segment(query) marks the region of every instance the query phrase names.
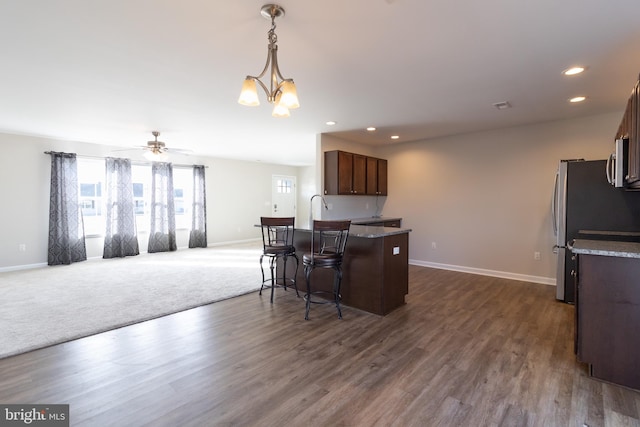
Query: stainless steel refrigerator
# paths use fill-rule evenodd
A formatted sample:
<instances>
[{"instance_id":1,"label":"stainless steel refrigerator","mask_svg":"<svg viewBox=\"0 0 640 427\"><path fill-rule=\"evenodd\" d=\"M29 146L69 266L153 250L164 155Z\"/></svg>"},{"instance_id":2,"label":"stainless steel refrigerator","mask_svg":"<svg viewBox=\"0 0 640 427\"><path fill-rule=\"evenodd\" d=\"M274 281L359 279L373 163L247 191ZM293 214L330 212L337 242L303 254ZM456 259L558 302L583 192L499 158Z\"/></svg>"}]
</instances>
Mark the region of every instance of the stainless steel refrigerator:
<instances>
[{"instance_id":1,"label":"stainless steel refrigerator","mask_svg":"<svg viewBox=\"0 0 640 427\"><path fill-rule=\"evenodd\" d=\"M606 175L607 160L586 161L582 160L561 160L556 175L552 210L556 240L554 250L557 254L556 299L571 303L575 302L575 285L574 278L575 262L569 247L573 239L624 240L637 240L637 234L640 230L640 192L616 188L609 184Z\"/></svg>"}]
</instances>

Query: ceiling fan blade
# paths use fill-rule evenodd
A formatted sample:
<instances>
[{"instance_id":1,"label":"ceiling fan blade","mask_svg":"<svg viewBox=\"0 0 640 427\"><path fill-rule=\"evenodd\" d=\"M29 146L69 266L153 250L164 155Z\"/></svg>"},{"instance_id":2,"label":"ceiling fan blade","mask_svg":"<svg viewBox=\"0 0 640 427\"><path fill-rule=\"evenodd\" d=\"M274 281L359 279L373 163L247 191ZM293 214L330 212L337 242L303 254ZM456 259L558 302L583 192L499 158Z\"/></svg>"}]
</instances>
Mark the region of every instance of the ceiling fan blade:
<instances>
[{"instance_id":1,"label":"ceiling fan blade","mask_svg":"<svg viewBox=\"0 0 640 427\"><path fill-rule=\"evenodd\" d=\"M130 148L126 148L110 150L112 152L117 152L132 151L136 151L140 149L137 147L132 147Z\"/></svg>"},{"instance_id":2,"label":"ceiling fan blade","mask_svg":"<svg viewBox=\"0 0 640 427\"><path fill-rule=\"evenodd\" d=\"M170 153L183 154L193 154L194 152L193 150L189 149L182 149L166 148L166 151Z\"/></svg>"}]
</instances>

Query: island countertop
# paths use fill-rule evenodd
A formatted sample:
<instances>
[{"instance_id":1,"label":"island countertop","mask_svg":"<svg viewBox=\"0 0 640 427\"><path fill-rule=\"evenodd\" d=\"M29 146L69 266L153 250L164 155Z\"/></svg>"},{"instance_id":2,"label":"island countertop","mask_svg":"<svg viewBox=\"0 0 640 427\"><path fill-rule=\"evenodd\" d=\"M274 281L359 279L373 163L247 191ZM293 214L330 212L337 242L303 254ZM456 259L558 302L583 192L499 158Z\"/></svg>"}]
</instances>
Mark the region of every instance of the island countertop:
<instances>
[{"instance_id":1,"label":"island countertop","mask_svg":"<svg viewBox=\"0 0 640 427\"><path fill-rule=\"evenodd\" d=\"M411 232L413 229L399 228L393 227L373 226L359 225L352 223L349 230L349 236L367 238L378 238L407 233ZM309 232L310 228L300 228L296 227L296 231Z\"/></svg>"},{"instance_id":2,"label":"island countertop","mask_svg":"<svg viewBox=\"0 0 640 427\"><path fill-rule=\"evenodd\" d=\"M636 242L601 240L576 239L572 246L572 252L579 254L595 255L615 257L634 258L640 258L640 243Z\"/></svg>"},{"instance_id":3,"label":"island countertop","mask_svg":"<svg viewBox=\"0 0 640 427\"><path fill-rule=\"evenodd\" d=\"M395 217L375 216L370 217L352 218L351 220L353 225L365 225L373 223L384 222L402 221L402 217Z\"/></svg>"}]
</instances>

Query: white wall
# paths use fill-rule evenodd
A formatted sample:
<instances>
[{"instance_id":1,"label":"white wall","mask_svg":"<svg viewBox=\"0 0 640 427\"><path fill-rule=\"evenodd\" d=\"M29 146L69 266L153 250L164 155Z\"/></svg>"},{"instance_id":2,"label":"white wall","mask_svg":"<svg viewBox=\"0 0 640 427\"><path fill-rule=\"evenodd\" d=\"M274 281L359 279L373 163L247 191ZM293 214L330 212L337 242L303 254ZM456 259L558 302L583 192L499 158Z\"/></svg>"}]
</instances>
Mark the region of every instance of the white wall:
<instances>
[{"instance_id":1,"label":"white wall","mask_svg":"<svg viewBox=\"0 0 640 427\"><path fill-rule=\"evenodd\" d=\"M568 158L605 159L613 149L613 138L622 116L620 112L611 114L468 134L417 142L391 145L377 150L377 156L388 159L389 193L385 206L385 215L403 217L403 227L411 228L409 256L412 263L437 266L554 284L556 260L552 250L554 242L550 210L555 171L559 160ZM533 260L535 251L541 253L541 260Z\"/></svg>"},{"instance_id":2,"label":"white wall","mask_svg":"<svg viewBox=\"0 0 640 427\"><path fill-rule=\"evenodd\" d=\"M0 212L0 270L46 263L47 251L50 168L50 156L43 154L46 150L72 152L86 156L116 156L127 157L133 160L143 160L140 152L112 152L115 147L18 135L0 134L0 150L4 155L0 157L0 198L2 205ZM259 222L259 216L269 216L271 212L271 178L274 174L298 176L299 168L288 166L194 156L172 155L171 162L178 164L206 164L207 210L207 227L209 244L252 240L260 237L259 229L253 226ZM87 238L88 257L101 257L103 240L99 238ZM178 247L186 247L188 243L188 230L178 230ZM140 243L141 251L146 251L146 236L141 236ZM27 247L24 253L18 249L21 243ZM298 179L308 186L308 178Z\"/></svg>"}]
</instances>

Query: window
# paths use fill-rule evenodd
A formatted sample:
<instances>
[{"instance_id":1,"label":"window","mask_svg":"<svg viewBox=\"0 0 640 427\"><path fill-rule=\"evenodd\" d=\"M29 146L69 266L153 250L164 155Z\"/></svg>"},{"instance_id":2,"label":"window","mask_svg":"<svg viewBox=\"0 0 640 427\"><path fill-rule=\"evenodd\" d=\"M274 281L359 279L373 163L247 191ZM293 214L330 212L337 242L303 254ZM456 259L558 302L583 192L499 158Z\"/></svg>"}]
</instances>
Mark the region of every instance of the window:
<instances>
[{"instance_id":1,"label":"window","mask_svg":"<svg viewBox=\"0 0 640 427\"><path fill-rule=\"evenodd\" d=\"M105 201L103 197L103 192L105 177L105 171L104 160L98 159L86 159L78 158L79 201L84 219L85 235L89 236L104 235L105 229ZM134 165L132 167L132 174L134 205L134 210L136 217L137 232L148 232L150 224L151 172L151 165ZM174 199L177 229L191 229L192 198L193 188L193 169L186 167L174 167L173 172Z\"/></svg>"},{"instance_id":2,"label":"window","mask_svg":"<svg viewBox=\"0 0 640 427\"><path fill-rule=\"evenodd\" d=\"M279 179L278 178L276 188L277 186L277 192L280 193L291 193L292 191L292 180L286 179Z\"/></svg>"},{"instance_id":3,"label":"window","mask_svg":"<svg viewBox=\"0 0 640 427\"><path fill-rule=\"evenodd\" d=\"M144 188L144 183L140 182L134 182L133 185L134 208L134 212L136 216L145 214Z\"/></svg>"},{"instance_id":4,"label":"window","mask_svg":"<svg viewBox=\"0 0 640 427\"><path fill-rule=\"evenodd\" d=\"M83 215L85 234L87 236L104 234L105 227L105 223L103 215L104 209L104 201L102 195L102 189L104 184L105 174L104 160L82 159L77 159L79 194L79 202Z\"/></svg>"},{"instance_id":5,"label":"window","mask_svg":"<svg viewBox=\"0 0 640 427\"><path fill-rule=\"evenodd\" d=\"M150 222L150 209L149 205L151 182L151 167L146 165L132 165L132 176L134 203L134 210L136 218L136 228L138 232L146 232L149 230Z\"/></svg>"},{"instance_id":6,"label":"window","mask_svg":"<svg viewBox=\"0 0 640 427\"><path fill-rule=\"evenodd\" d=\"M174 167L173 172L174 200L176 219L176 229L191 229L192 198L193 192L193 170L190 168L178 168Z\"/></svg>"}]
</instances>

